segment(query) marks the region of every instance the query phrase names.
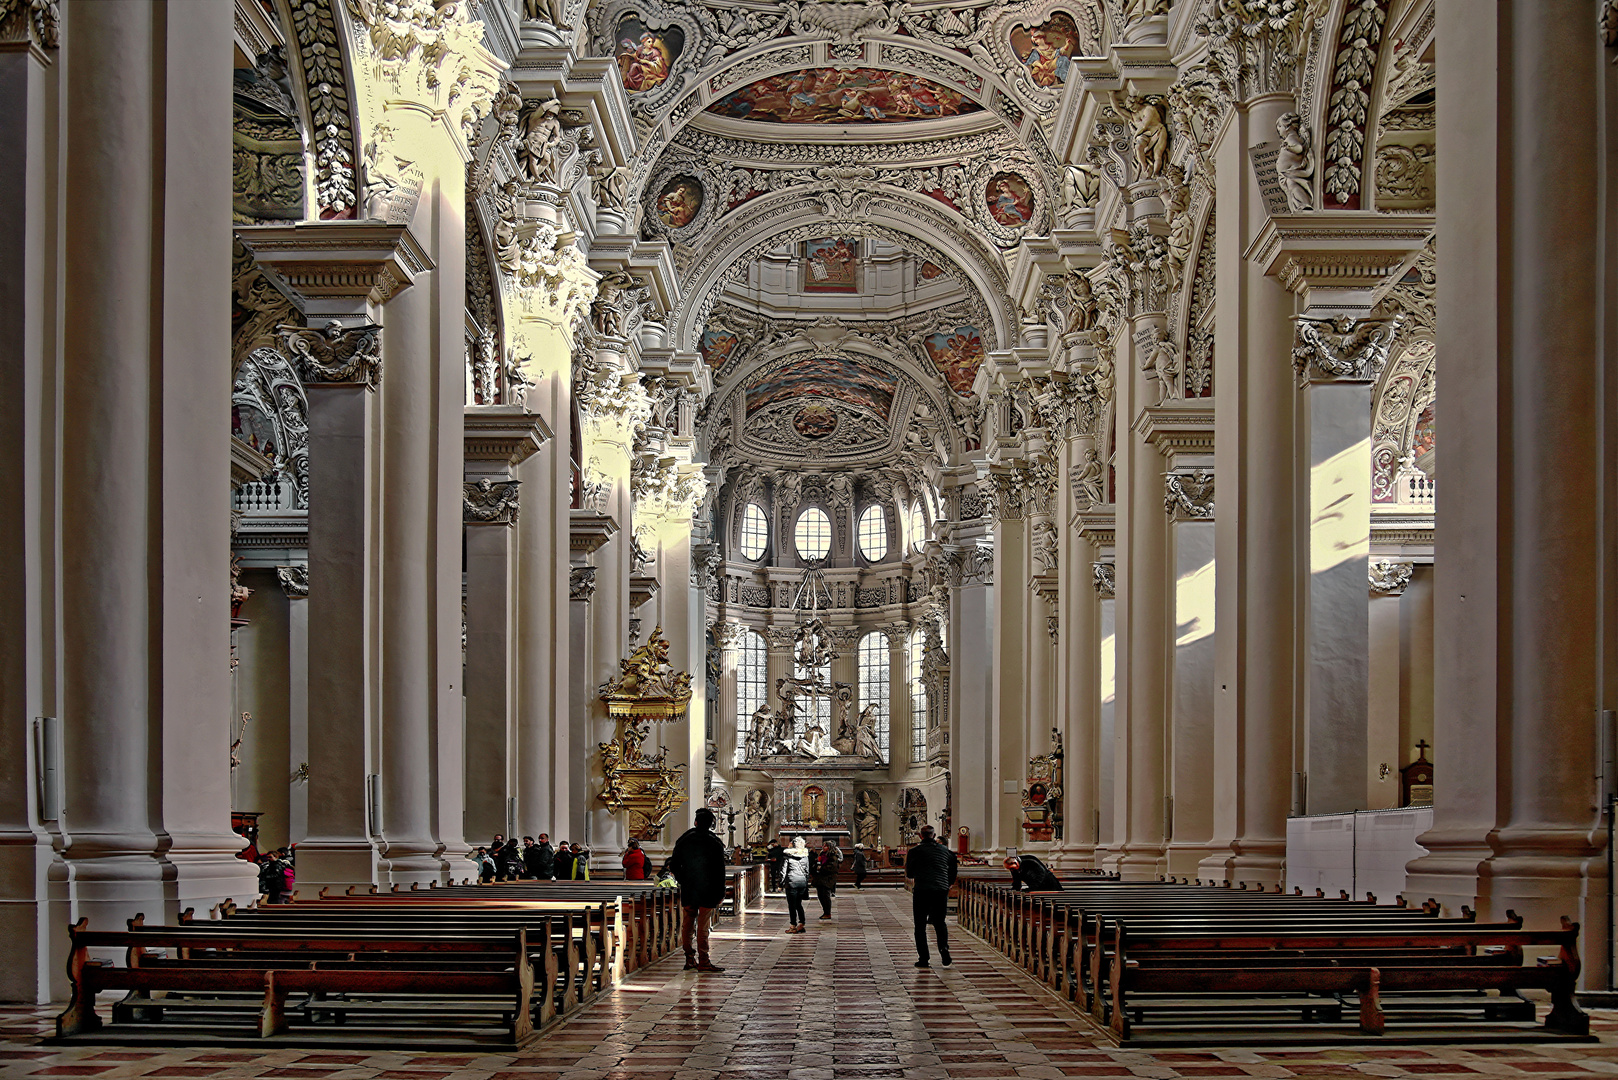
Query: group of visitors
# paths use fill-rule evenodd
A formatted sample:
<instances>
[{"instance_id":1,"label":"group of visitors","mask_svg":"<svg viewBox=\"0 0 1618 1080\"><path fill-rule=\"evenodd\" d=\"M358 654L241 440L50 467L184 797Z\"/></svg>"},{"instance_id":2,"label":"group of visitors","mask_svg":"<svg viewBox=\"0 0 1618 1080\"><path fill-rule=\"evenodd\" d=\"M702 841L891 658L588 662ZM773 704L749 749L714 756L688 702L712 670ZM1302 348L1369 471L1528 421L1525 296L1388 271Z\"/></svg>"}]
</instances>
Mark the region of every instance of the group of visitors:
<instances>
[{"instance_id":1,"label":"group of visitors","mask_svg":"<svg viewBox=\"0 0 1618 1080\"><path fill-rule=\"evenodd\" d=\"M497 833L489 845L478 847L467 856L478 866L478 877L481 882L525 880L589 880L589 848L563 840L553 849L546 833L540 833L537 842L533 836L523 836L520 848L515 837L509 839Z\"/></svg>"},{"instance_id":2,"label":"group of visitors","mask_svg":"<svg viewBox=\"0 0 1618 1080\"><path fill-rule=\"evenodd\" d=\"M287 903L295 883L295 871L292 849L282 848L258 856L255 860L258 868L258 891L271 904Z\"/></svg>"}]
</instances>

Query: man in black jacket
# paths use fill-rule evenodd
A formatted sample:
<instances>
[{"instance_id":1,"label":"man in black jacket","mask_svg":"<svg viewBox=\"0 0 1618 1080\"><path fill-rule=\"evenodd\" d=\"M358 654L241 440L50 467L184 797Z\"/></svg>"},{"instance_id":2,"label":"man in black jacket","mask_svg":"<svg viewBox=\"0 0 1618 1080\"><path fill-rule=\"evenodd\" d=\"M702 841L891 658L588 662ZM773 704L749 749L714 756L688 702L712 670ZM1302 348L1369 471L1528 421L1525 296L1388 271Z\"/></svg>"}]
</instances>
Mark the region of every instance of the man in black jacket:
<instances>
[{"instance_id":1,"label":"man in black jacket","mask_svg":"<svg viewBox=\"0 0 1618 1080\"><path fill-rule=\"evenodd\" d=\"M715 910L722 904L726 881L726 852L723 844L712 831L716 820L713 811L701 807L694 816L694 825L677 840L667 865L680 887L680 900L683 911L681 942L686 958L685 969L721 973L724 969L711 963L709 952L709 933Z\"/></svg>"},{"instance_id":2,"label":"man in black jacket","mask_svg":"<svg viewBox=\"0 0 1618 1080\"><path fill-rule=\"evenodd\" d=\"M1008 857L1004 865L1011 872L1014 889L1020 886L1023 891L1063 891L1059 881L1046 865L1036 857L1031 855Z\"/></svg>"},{"instance_id":3,"label":"man in black jacket","mask_svg":"<svg viewBox=\"0 0 1618 1080\"><path fill-rule=\"evenodd\" d=\"M523 858L526 873L528 877L538 880L551 880L554 876L554 866L555 854L548 840L548 834L541 833L537 844L531 844L525 847Z\"/></svg>"},{"instance_id":4,"label":"man in black jacket","mask_svg":"<svg viewBox=\"0 0 1618 1080\"><path fill-rule=\"evenodd\" d=\"M948 892L956 881L958 866L957 856L937 841L934 828L928 824L920 829L920 842L911 848L906 856L906 876L913 880L913 914L915 938L919 958L915 966L919 968L931 967L925 927L930 923L934 926L941 960L945 967L952 965L946 922Z\"/></svg>"},{"instance_id":5,"label":"man in black jacket","mask_svg":"<svg viewBox=\"0 0 1618 1080\"><path fill-rule=\"evenodd\" d=\"M781 872L786 856L786 846L783 841L783 837L777 836L770 844L767 850L768 886L769 891L778 891L782 889Z\"/></svg>"}]
</instances>

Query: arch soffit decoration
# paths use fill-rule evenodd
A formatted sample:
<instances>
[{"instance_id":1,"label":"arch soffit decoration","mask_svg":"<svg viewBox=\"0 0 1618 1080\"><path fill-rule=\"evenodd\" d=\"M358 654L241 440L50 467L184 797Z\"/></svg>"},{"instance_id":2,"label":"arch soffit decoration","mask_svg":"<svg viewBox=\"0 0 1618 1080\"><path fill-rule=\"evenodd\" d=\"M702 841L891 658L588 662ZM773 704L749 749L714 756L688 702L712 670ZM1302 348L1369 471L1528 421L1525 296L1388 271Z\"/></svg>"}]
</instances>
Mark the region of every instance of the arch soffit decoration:
<instances>
[{"instance_id":1,"label":"arch soffit decoration","mask_svg":"<svg viewBox=\"0 0 1618 1080\"><path fill-rule=\"evenodd\" d=\"M962 238L947 209L922 195L883 191L857 196L845 214L823 216L824 205L798 190L756 200L716 238L712 246L695 254L690 262L682 296L670 318L676 347L695 352L705 322L725 286L749 263L783 244L842 232L880 237L947 268L953 265L967 278L967 286L982 298L990 314L993 341L984 341L988 350L999 348L999 342L1015 340L1018 321L1009 293L1009 280L1002 266ZM863 203L863 215L854 213Z\"/></svg>"}]
</instances>

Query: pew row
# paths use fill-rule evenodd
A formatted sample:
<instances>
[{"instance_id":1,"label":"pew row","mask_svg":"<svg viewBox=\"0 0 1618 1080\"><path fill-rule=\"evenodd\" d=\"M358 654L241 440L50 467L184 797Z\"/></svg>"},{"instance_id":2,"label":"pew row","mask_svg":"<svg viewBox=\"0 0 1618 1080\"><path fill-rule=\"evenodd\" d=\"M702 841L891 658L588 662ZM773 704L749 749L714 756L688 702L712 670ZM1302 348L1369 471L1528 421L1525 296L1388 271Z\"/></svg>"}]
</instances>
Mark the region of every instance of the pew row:
<instances>
[{"instance_id":1,"label":"pew row","mask_svg":"<svg viewBox=\"0 0 1618 1080\"><path fill-rule=\"evenodd\" d=\"M1514 915L1502 923L1479 923L1469 910L1459 919L1441 919L1437 903L1414 908L1354 901L1147 882L1091 881L1050 893L1017 892L1002 883L971 881L962 890L960 924L1086 1013L1122 1045L1268 1045L1364 1038L1465 1042L1537 1039L1588 1039L1588 1019L1573 1000L1578 976L1577 925L1564 920L1559 930L1526 930ZM1550 1005L1541 1024L1530 991L1549 995Z\"/></svg>"}]
</instances>

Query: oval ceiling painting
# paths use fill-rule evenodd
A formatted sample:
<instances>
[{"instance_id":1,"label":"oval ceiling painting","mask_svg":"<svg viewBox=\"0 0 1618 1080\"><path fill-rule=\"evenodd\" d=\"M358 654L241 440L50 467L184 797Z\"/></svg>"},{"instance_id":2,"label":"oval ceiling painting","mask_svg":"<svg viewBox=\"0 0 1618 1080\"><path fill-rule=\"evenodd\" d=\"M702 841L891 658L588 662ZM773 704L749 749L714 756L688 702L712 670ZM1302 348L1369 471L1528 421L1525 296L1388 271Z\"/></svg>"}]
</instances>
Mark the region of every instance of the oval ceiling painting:
<instances>
[{"instance_id":1,"label":"oval ceiling painting","mask_svg":"<svg viewBox=\"0 0 1618 1080\"><path fill-rule=\"evenodd\" d=\"M660 219L667 228L678 229L690 224L700 210L704 199L703 189L699 181L692 176L682 175L670 179L659 192L656 203L656 209Z\"/></svg>"},{"instance_id":2,"label":"oval ceiling painting","mask_svg":"<svg viewBox=\"0 0 1618 1080\"><path fill-rule=\"evenodd\" d=\"M915 75L871 69L842 70L821 68L779 74L751 83L714 102L706 111L722 116L753 121L798 124L864 124L911 121L980 112L982 107L962 93Z\"/></svg>"},{"instance_id":3,"label":"oval ceiling painting","mask_svg":"<svg viewBox=\"0 0 1618 1080\"><path fill-rule=\"evenodd\" d=\"M656 88L668 79L675 61L683 50L684 33L678 26L658 31L650 30L637 18L631 16L621 20L617 28L617 49L616 58L625 90L630 93L644 92Z\"/></svg>"},{"instance_id":4,"label":"oval ceiling painting","mask_svg":"<svg viewBox=\"0 0 1618 1080\"><path fill-rule=\"evenodd\" d=\"M793 418L793 426L798 433L808 439L820 439L832 434L836 429L838 420L836 412L829 405L819 404L810 404L799 411Z\"/></svg>"}]
</instances>

